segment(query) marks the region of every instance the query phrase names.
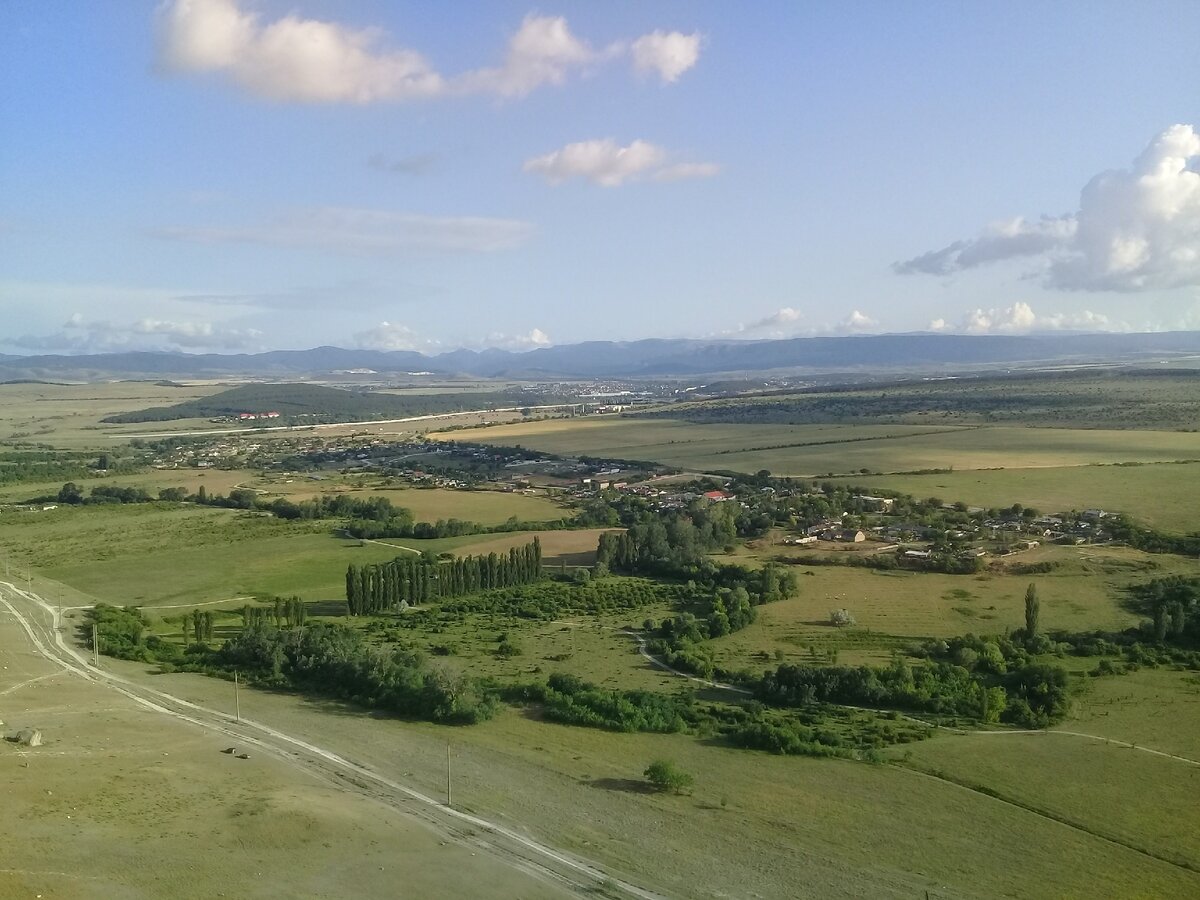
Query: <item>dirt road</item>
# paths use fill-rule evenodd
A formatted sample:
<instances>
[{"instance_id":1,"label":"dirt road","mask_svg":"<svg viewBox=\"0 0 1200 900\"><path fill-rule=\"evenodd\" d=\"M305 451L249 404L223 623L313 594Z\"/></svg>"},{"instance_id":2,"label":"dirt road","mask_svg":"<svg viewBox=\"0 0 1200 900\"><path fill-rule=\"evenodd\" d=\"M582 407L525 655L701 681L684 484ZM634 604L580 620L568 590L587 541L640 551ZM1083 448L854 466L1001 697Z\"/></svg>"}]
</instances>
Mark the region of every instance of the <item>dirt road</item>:
<instances>
[{"instance_id":1,"label":"dirt road","mask_svg":"<svg viewBox=\"0 0 1200 900\"><path fill-rule=\"evenodd\" d=\"M367 796L433 828L449 839L486 853L529 876L572 893L593 894L599 889L615 895L655 900L658 895L605 871L591 862L559 850L502 825L446 805L441 801L318 745L251 720L232 721L227 714L132 681L95 665L64 636L61 610L46 603L42 598L11 583L0 582L0 609L9 613L35 653L67 674L127 698L145 710L229 739L230 744L272 755L321 778Z\"/></svg>"}]
</instances>

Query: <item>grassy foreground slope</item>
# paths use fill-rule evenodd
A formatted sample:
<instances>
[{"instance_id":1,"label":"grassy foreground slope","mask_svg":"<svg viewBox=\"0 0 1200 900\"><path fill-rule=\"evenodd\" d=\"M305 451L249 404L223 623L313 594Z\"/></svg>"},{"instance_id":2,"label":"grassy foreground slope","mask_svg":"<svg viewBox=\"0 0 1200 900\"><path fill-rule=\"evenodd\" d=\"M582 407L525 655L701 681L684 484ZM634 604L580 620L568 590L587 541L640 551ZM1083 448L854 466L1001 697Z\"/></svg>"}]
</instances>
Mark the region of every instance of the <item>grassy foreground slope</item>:
<instances>
[{"instance_id":1,"label":"grassy foreground slope","mask_svg":"<svg viewBox=\"0 0 1200 900\"><path fill-rule=\"evenodd\" d=\"M492 855L450 840L415 818L253 746L247 761L219 752L237 739L166 717L96 683L72 676L34 652L17 621L0 615L0 692L6 724L41 728L47 743L31 751L0 741L0 780L4 785L4 848L0 865L0 898L129 898L302 897L329 900L351 896L394 897L398 882L413 896L462 896L560 898L571 894L525 874Z\"/></svg>"},{"instance_id":2,"label":"grassy foreground slope","mask_svg":"<svg viewBox=\"0 0 1200 900\"><path fill-rule=\"evenodd\" d=\"M670 896L710 898L734 896L838 898L871 897L991 898L998 897L1095 897L1098 884L1115 896L1188 896L1200 888L1200 876L1004 802L911 771L839 761L782 757L725 748L678 735L623 734L552 724L513 710L491 721L452 733L456 802L481 815L494 814L560 846L613 865L642 884ZM285 694L253 692L242 713L347 754L384 773L402 776L433 794L445 785L446 728L362 715L337 703L316 703ZM685 797L645 793L640 770L656 757L669 757L697 778L695 793ZM229 685L196 675L170 675L171 689L188 698L233 712Z\"/></svg>"}]
</instances>

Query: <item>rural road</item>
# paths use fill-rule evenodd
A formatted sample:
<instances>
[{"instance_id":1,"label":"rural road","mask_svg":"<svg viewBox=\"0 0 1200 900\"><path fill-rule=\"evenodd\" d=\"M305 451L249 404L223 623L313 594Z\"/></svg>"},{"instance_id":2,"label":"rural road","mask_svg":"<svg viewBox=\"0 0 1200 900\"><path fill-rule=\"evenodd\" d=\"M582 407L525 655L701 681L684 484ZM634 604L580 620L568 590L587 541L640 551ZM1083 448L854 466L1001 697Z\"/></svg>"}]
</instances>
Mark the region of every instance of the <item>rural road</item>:
<instances>
[{"instance_id":1,"label":"rural road","mask_svg":"<svg viewBox=\"0 0 1200 900\"><path fill-rule=\"evenodd\" d=\"M333 752L257 721L231 719L227 714L146 686L95 666L63 637L62 609L49 605L38 595L8 582L0 582L0 607L13 616L36 653L73 675L121 694L146 709L237 740L241 744L255 747L327 779L333 775L343 787L352 787L410 817L418 818L449 838L487 852L522 871L587 896L603 889L643 900L660 900L660 895L629 882L620 880L591 862L552 847L499 824L455 808Z\"/></svg>"},{"instance_id":2,"label":"rural road","mask_svg":"<svg viewBox=\"0 0 1200 900\"><path fill-rule=\"evenodd\" d=\"M538 410L560 409L581 404L557 404L552 405L483 409L391 419L315 424L254 427L226 429L212 429L181 431L157 431L142 433L114 433L108 436L121 439L141 438L146 439L172 437L219 435L287 431L307 431L311 430L405 423L427 421L473 415L506 412L518 412L523 409Z\"/></svg>"}]
</instances>

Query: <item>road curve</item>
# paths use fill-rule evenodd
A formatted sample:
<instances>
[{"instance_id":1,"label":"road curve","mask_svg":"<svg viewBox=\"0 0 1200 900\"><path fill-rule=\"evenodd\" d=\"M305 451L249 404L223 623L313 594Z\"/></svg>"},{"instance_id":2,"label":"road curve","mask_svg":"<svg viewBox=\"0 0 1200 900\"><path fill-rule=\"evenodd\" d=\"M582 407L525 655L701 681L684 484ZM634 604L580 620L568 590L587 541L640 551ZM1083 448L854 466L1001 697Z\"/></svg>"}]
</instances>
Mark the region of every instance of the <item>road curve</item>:
<instances>
[{"instance_id":1,"label":"road curve","mask_svg":"<svg viewBox=\"0 0 1200 900\"><path fill-rule=\"evenodd\" d=\"M93 665L62 637L62 610L47 603L44 599L9 582L0 582L0 605L13 616L36 652L68 673L113 690L149 710L237 739L325 778L333 774L373 798L390 805L403 814L418 817L454 839L483 849L518 869L584 895L593 895L601 888L644 900L662 900L660 895L608 873L597 864L525 836L505 826L455 808L329 750L245 717L237 722L224 713L145 686Z\"/></svg>"}]
</instances>

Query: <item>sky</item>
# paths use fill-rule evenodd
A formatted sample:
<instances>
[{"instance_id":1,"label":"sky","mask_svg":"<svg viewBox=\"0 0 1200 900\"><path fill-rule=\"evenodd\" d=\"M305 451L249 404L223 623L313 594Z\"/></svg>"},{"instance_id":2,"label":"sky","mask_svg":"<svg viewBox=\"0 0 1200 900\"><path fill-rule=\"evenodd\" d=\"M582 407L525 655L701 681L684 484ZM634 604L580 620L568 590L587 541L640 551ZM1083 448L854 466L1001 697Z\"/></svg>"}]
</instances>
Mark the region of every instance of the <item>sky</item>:
<instances>
[{"instance_id":1,"label":"sky","mask_svg":"<svg viewBox=\"0 0 1200 900\"><path fill-rule=\"evenodd\" d=\"M323 345L439 352L459 347L523 349L591 340L779 337L925 331L967 334L1200 329L1200 4L1193 2L687 2L434 3L385 0L0 0L0 354L73 353L149 349L236 353Z\"/></svg>"}]
</instances>

